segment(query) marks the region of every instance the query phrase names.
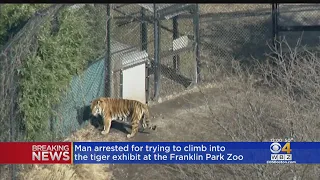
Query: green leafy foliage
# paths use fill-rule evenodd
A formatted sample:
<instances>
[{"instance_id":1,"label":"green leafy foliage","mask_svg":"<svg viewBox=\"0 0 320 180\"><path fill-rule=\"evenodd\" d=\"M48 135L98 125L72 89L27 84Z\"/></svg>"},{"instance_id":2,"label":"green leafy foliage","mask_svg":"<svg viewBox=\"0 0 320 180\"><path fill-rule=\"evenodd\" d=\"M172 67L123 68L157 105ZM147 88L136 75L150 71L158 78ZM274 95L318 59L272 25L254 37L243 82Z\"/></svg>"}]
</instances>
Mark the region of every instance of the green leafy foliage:
<instances>
[{"instance_id":1,"label":"green leafy foliage","mask_svg":"<svg viewBox=\"0 0 320 180\"><path fill-rule=\"evenodd\" d=\"M18 31L33 14L38 10L45 8L49 6L48 4L18 4L20 5L14 4L2 4L0 7L0 47L5 42Z\"/></svg>"},{"instance_id":2,"label":"green leafy foliage","mask_svg":"<svg viewBox=\"0 0 320 180\"><path fill-rule=\"evenodd\" d=\"M93 7L90 5L86 5L78 9L63 8L55 17L45 22L36 38L36 52L30 55L24 60L23 67L19 70L20 76L19 85L20 83L19 107L23 116L23 120L27 134L27 140L47 140L50 138L49 123L51 117L60 113L54 111L53 107L59 104L73 76L81 72L90 62L94 60L104 52L105 22L103 7ZM58 23L58 28L57 32L53 34L53 27L57 25L53 23Z\"/></svg>"}]
</instances>

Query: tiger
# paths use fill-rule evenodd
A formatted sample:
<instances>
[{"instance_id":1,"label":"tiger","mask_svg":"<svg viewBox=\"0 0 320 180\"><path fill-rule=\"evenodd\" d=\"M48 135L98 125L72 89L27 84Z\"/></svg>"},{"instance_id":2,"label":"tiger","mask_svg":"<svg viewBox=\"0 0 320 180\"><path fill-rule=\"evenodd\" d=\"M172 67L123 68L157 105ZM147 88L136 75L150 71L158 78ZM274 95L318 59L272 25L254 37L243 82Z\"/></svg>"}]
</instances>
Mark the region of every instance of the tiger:
<instances>
[{"instance_id":1,"label":"tiger","mask_svg":"<svg viewBox=\"0 0 320 180\"><path fill-rule=\"evenodd\" d=\"M157 126L151 123L149 116L149 110L147 104L141 103L140 101L129 99L113 98L105 97L101 97L91 101L91 113L94 117L98 117L98 115L102 116L104 125L101 134L106 135L109 133L111 126L111 122L118 119L127 122L131 122L132 129L131 133L127 134L127 138L131 138L135 136L138 131L139 123L143 124L142 125L144 131L147 127L152 130L156 130ZM131 121L128 120L129 116L131 117Z\"/></svg>"}]
</instances>

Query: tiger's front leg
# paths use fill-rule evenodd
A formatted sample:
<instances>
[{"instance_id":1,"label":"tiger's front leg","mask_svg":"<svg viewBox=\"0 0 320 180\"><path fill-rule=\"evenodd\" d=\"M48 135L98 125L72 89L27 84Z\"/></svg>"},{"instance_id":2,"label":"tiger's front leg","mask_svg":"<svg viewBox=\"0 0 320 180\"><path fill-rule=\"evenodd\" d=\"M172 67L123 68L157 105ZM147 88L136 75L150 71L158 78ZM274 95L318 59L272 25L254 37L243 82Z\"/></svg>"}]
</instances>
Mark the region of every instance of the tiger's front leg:
<instances>
[{"instance_id":1,"label":"tiger's front leg","mask_svg":"<svg viewBox=\"0 0 320 180\"><path fill-rule=\"evenodd\" d=\"M104 116L104 128L102 132L100 133L104 135L105 135L109 133L111 126L111 122L112 120L110 116L106 116L105 118Z\"/></svg>"}]
</instances>

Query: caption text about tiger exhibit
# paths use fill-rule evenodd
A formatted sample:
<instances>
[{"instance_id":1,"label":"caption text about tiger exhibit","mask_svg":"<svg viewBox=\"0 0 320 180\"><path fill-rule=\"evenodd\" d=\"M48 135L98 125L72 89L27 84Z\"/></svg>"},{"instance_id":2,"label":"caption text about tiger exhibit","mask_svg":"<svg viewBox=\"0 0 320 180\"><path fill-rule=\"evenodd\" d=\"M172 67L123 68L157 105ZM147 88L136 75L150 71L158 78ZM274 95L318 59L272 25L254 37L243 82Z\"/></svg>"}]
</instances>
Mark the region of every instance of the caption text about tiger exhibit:
<instances>
[{"instance_id":1,"label":"caption text about tiger exhibit","mask_svg":"<svg viewBox=\"0 0 320 180\"><path fill-rule=\"evenodd\" d=\"M171 163L190 163L201 162L224 161L241 161L244 159L243 155L239 154L228 153L226 147L222 145L216 144L198 144L187 143L176 145L178 144L154 144L146 144L140 143L134 144L130 144L90 145L74 145L74 162L85 163L154 163L164 162Z\"/></svg>"}]
</instances>

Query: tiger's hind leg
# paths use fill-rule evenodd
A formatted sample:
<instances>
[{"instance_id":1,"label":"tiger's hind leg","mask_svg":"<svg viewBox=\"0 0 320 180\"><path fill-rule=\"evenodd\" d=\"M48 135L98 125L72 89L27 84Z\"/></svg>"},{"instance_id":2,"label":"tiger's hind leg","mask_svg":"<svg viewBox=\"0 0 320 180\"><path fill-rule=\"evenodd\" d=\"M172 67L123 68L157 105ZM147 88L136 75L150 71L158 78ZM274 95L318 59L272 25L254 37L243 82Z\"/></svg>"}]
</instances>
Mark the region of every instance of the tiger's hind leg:
<instances>
[{"instance_id":1,"label":"tiger's hind leg","mask_svg":"<svg viewBox=\"0 0 320 180\"><path fill-rule=\"evenodd\" d=\"M101 131L101 134L105 135L109 133L111 127L111 123L112 119L109 117L104 117L104 122L103 131Z\"/></svg>"},{"instance_id":2,"label":"tiger's hind leg","mask_svg":"<svg viewBox=\"0 0 320 180\"><path fill-rule=\"evenodd\" d=\"M149 119L145 117L142 119L142 126L144 131L146 128L153 130L156 130L157 126L151 123L150 119Z\"/></svg>"},{"instance_id":3,"label":"tiger's hind leg","mask_svg":"<svg viewBox=\"0 0 320 180\"><path fill-rule=\"evenodd\" d=\"M132 138L134 136L136 136L134 135L138 132L139 126L139 118L136 116L132 116L132 129L131 134L127 134L127 138Z\"/></svg>"}]
</instances>

